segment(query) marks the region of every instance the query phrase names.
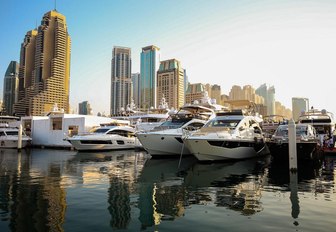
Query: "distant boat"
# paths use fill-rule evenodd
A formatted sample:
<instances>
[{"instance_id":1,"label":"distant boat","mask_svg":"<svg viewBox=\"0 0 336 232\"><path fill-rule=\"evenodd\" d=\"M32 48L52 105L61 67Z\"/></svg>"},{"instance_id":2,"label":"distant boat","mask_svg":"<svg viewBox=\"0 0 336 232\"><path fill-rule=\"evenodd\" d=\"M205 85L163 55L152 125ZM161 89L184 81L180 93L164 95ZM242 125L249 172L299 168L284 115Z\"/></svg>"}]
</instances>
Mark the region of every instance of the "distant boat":
<instances>
[{"instance_id":1,"label":"distant boat","mask_svg":"<svg viewBox=\"0 0 336 232\"><path fill-rule=\"evenodd\" d=\"M18 148L19 134L20 117L10 116L6 116L2 115L1 117L0 115L0 149L3 148ZM22 143L21 148L23 148L27 146L31 142L31 138L30 137L26 135L24 131L22 131L22 135L21 139Z\"/></svg>"},{"instance_id":2,"label":"distant boat","mask_svg":"<svg viewBox=\"0 0 336 232\"><path fill-rule=\"evenodd\" d=\"M271 139L272 136L278 127L279 125L283 125L288 124L288 119L281 115L267 115L263 117L263 121L261 123L261 127L262 129L266 140Z\"/></svg>"},{"instance_id":3,"label":"distant boat","mask_svg":"<svg viewBox=\"0 0 336 232\"><path fill-rule=\"evenodd\" d=\"M335 125L336 121L335 121L333 113L329 112L326 109L320 110L312 108L306 112L304 112L299 116L297 124L299 125L302 124L308 124L313 126L316 130L317 135L319 138L319 144L322 148L326 137L330 137L333 133L335 129Z\"/></svg>"}]
</instances>

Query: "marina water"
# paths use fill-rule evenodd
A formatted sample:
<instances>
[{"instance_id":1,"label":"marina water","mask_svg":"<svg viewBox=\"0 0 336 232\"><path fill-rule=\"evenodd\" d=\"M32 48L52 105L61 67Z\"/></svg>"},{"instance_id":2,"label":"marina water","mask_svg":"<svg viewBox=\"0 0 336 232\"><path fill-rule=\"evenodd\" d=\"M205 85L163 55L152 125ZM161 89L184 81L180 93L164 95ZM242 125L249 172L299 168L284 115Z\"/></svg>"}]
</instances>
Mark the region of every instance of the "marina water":
<instances>
[{"instance_id":1,"label":"marina water","mask_svg":"<svg viewBox=\"0 0 336 232\"><path fill-rule=\"evenodd\" d=\"M183 157L179 166L179 159L151 159L147 152L129 150L105 152L94 152L88 153L64 150L35 149L19 151L14 150L0 150L0 231L174 231L335 231L336 226L335 215L336 209L335 164L336 157L323 157L319 160L299 163L297 173L290 173L287 163L272 160L271 156L239 161L204 164L200 163L193 157Z\"/></svg>"}]
</instances>

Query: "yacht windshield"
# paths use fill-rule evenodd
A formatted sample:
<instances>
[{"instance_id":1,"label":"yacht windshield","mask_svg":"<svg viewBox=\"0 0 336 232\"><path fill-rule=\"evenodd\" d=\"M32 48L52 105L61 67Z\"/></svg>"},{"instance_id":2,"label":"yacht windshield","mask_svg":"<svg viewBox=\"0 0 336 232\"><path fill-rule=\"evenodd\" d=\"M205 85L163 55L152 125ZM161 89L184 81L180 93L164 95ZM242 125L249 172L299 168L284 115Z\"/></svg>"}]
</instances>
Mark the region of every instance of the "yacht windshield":
<instances>
[{"instance_id":1,"label":"yacht windshield","mask_svg":"<svg viewBox=\"0 0 336 232\"><path fill-rule=\"evenodd\" d=\"M18 135L18 131L6 131L6 134L9 135Z\"/></svg>"},{"instance_id":2,"label":"yacht windshield","mask_svg":"<svg viewBox=\"0 0 336 232\"><path fill-rule=\"evenodd\" d=\"M279 127L275 133L276 136L288 137L288 128L287 126L285 127ZM303 135L307 135L307 127L298 126L296 129L296 135L299 136Z\"/></svg>"},{"instance_id":3,"label":"yacht windshield","mask_svg":"<svg viewBox=\"0 0 336 232\"><path fill-rule=\"evenodd\" d=\"M193 118L171 118L173 119L164 122L159 126L162 127L166 127L172 129L179 128L181 127L192 119Z\"/></svg>"},{"instance_id":4,"label":"yacht windshield","mask_svg":"<svg viewBox=\"0 0 336 232\"><path fill-rule=\"evenodd\" d=\"M232 129L236 128L239 123L242 120L236 119L214 119L209 122L208 122L206 126L209 127L223 127Z\"/></svg>"},{"instance_id":5,"label":"yacht windshield","mask_svg":"<svg viewBox=\"0 0 336 232\"><path fill-rule=\"evenodd\" d=\"M105 133L112 128L98 128L92 131L94 133Z\"/></svg>"}]
</instances>

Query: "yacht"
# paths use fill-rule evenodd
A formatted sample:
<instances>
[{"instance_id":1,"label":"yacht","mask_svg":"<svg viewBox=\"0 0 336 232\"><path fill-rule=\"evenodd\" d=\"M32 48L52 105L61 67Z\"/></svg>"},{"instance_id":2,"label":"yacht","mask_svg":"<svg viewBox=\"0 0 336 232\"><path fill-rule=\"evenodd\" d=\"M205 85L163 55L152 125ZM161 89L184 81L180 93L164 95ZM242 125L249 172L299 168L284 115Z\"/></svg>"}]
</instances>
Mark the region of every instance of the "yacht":
<instances>
[{"instance_id":1,"label":"yacht","mask_svg":"<svg viewBox=\"0 0 336 232\"><path fill-rule=\"evenodd\" d=\"M311 125L307 124L303 124L299 125L296 125L296 136L297 158L300 159L309 159L313 158L313 153L316 151L319 139L317 137L315 128ZM289 156L288 135L288 125L280 125L275 132L270 141L267 142L269 148L272 156L275 158L288 160Z\"/></svg>"},{"instance_id":2,"label":"yacht","mask_svg":"<svg viewBox=\"0 0 336 232\"><path fill-rule=\"evenodd\" d=\"M219 113L215 118L211 120L203 127L198 131L186 136L184 142L186 146L196 157L200 161L215 161L235 159L243 159L255 157L268 154L269 150L265 142L263 134L260 125L260 118L251 111L240 109L236 109L229 112Z\"/></svg>"},{"instance_id":3,"label":"yacht","mask_svg":"<svg viewBox=\"0 0 336 232\"><path fill-rule=\"evenodd\" d=\"M122 126L115 125L111 126L102 126L94 129L88 133L76 135L69 137L65 139L74 146L76 150L80 151L99 150L108 150L129 149L133 149L137 147L139 143L137 138L135 136L135 128L130 126Z\"/></svg>"},{"instance_id":4,"label":"yacht","mask_svg":"<svg viewBox=\"0 0 336 232\"><path fill-rule=\"evenodd\" d=\"M20 119L19 117L11 116L6 116L2 115L4 116L0 116L0 149L5 148L18 148L19 134ZM24 131L22 131L21 140L21 147L23 148L30 144L31 142L31 137L27 136Z\"/></svg>"},{"instance_id":5,"label":"yacht","mask_svg":"<svg viewBox=\"0 0 336 232\"><path fill-rule=\"evenodd\" d=\"M163 96L161 99L159 106L156 108L152 107L145 113L132 115L128 118L133 126L135 126L135 127L138 132L143 131L149 131L160 125L167 120L170 115L176 113L173 109L171 110L169 109L168 104Z\"/></svg>"},{"instance_id":6,"label":"yacht","mask_svg":"<svg viewBox=\"0 0 336 232\"><path fill-rule=\"evenodd\" d=\"M274 133L279 126L280 125L284 125L288 124L288 119L287 119L282 115L267 115L263 117L263 121L261 123L261 127L262 129L266 140L270 140L272 137Z\"/></svg>"},{"instance_id":7,"label":"yacht","mask_svg":"<svg viewBox=\"0 0 336 232\"><path fill-rule=\"evenodd\" d=\"M317 135L319 138L319 146L323 147L324 142L325 140L330 138L332 135L335 129L335 125L336 121L335 121L333 113L329 112L326 109L320 110L312 108L306 112L303 112L299 117L297 123L298 125L303 124L308 124L313 126L316 130Z\"/></svg>"},{"instance_id":8,"label":"yacht","mask_svg":"<svg viewBox=\"0 0 336 232\"><path fill-rule=\"evenodd\" d=\"M132 99L131 103L127 105L126 110L122 107L118 114L112 117L113 119L126 120L130 121L130 125L136 128L136 131L148 131L160 125L168 119L169 115L177 112L172 109L169 109L168 104L163 96L158 107L157 108L151 107L146 110L139 110L134 103L134 100Z\"/></svg>"},{"instance_id":9,"label":"yacht","mask_svg":"<svg viewBox=\"0 0 336 232\"><path fill-rule=\"evenodd\" d=\"M195 131L204 126L207 121L215 117L216 112L228 110L227 108L218 104L217 104L206 95L206 96L199 101L194 101L193 104L186 104L180 108L180 109L177 113L170 115L169 119L157 127L150 131L144 132L138 132L137 135L144 149L153 156L164 156L179 155L183 154L187 155L191 154L188 148L183 145L182 136L183 136L191 131Z\"/></svg>"}]
</instances>

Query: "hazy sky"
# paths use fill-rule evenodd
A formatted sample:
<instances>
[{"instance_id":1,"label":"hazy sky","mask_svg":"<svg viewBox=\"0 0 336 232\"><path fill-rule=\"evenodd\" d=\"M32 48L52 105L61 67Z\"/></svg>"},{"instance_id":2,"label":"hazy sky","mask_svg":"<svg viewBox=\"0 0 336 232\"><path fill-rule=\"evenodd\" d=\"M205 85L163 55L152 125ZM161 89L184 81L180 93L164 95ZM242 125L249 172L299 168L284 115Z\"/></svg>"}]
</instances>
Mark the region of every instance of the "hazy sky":
<instances>
[{"instance_id":1,"label":"hazy sky","mask_svg":"<svg viewBox=\"0 0 336 232\"><path fill-rule=\"evenodd\" d=\"M291 97L305 97L310 99L310 105L320 109L324 108L336 114L336 106L334 94L336 89L336 0L263 0L257 1L219 0L58 0L56 9L66 17L68 30L72 40L71 52L70 103L72 108L77 109L79 102L87 100L91 103L94 113L101 112L109 113L112 46L124 46L132 48L132 72L140 72L140 56L141 48L152 44L161 47L161 60L177 58L186 70L191 83L201 82L221 85L223 94L228 94L233 85L251 85L256 88L265 83L275 86L276 100L291 109ZM0 44L0 91L2 99L3 78L7 67L11 60L19 61L20 47L26 33L40 24L43 14L54 9L54 0L0 0L0 25L1 29Z\"/></svg>"}]
</instances>

